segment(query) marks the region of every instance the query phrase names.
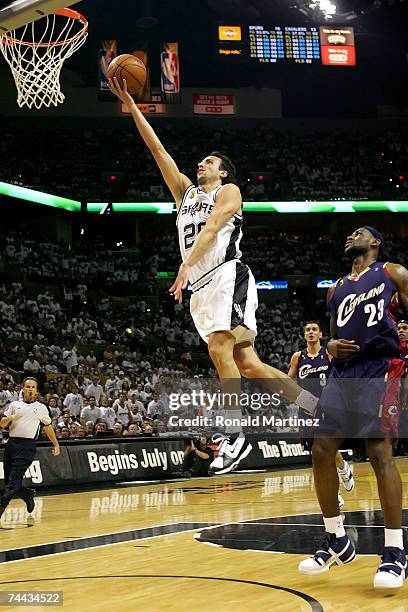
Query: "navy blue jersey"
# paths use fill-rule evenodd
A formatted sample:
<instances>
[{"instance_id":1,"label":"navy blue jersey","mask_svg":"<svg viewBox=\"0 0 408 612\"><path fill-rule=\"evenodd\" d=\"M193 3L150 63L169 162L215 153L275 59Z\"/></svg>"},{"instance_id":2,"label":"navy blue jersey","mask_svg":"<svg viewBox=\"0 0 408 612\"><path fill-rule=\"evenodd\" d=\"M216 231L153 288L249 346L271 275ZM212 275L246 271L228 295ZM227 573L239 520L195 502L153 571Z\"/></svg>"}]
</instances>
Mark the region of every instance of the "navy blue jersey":
<instances>
[{"instance_id":1,"label":"navy blue jersey","mask_svg":"<svg viewBox=\"0 0 408 612\"><path fill-rule=\"evenodd\" d=\"M313 358L308 355L307 349L302 350L298 360L297 371L297 377L299 386L313 393L316 397L320 397L331 368L331 364L325 347L321 347L319 353Z\"/></svg>"},{"instance_id":2,"label":"navy blue jersey","mask_svg":"<svg viewBox=\"0 0 408 612\"><path fill-rule=\"evenodd\" d=\"M329 298L328 305L331 316L335 324L335 337L350 340L355 340L361 349L351 357L340 361L349 361L369 358L373 359L386 356L392 357L400 355L400 345L396 325L396 317L398 310L398 292L386 268L384 263L375 262L355 280L351 280L349 276L345 276L337 282Z\"/></svg>"}]
</instances>

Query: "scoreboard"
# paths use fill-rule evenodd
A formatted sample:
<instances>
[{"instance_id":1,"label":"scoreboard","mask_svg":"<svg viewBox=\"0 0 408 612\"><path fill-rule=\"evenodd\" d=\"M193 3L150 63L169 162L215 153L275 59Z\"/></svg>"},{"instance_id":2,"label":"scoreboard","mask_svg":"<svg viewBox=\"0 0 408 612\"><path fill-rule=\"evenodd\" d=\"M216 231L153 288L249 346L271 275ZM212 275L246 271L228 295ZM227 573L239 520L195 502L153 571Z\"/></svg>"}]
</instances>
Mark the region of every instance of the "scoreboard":
<instances>
[{"instance_id":1,"label":"scoreboard","mask_svg":"<svg viewBox=\"0 0 408 612\"><path fill-rule=\"evenodd\" d=\"M227 57L234 56L253 63L268 64L276 64L283 63L352 66L356 65L354 34L353 27L303 26L221 25L218 28L218 55Z\"/></svg>"},{"instance_id":2,"label":"scoreboard","mask_svg":"<svg viewBox=\"0 0 408 612\"><path fill-rule=\"evenodd\" d=\"M249 46L249 54L251 59L255 59L262 63L276 63L283 60L292 60L296 63L311 63L315 61L320 61L320 40L318 27L284 27L276 26L266 29L262 26L248 26Z\"/></svg>"}]
</instances>

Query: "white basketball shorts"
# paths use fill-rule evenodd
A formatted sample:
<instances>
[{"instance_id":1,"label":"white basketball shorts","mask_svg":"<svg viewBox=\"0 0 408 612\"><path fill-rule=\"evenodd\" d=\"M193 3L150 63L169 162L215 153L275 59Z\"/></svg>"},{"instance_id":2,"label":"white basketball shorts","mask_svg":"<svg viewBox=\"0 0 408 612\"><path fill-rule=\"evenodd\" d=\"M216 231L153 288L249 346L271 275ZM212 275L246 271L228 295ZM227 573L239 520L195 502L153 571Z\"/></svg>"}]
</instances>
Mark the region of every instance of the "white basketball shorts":
<instances>
[{"instance_id":1,"label":"white basketball shorts","mask_svg":"<svg viewBox=\"0 0 408 612\"><path fill-rule=\"evenodd\" d=\"M208 336L214 331L230 331L235 337L236 344L246 341L254 341L257 331L255 312L258 306L257 292L254 278L250 268L238 260L232 260L221 265L209 281L193 293L190 302L190 310L196 329L204 341L208 343Z\"/></svg>"}]
</instances>

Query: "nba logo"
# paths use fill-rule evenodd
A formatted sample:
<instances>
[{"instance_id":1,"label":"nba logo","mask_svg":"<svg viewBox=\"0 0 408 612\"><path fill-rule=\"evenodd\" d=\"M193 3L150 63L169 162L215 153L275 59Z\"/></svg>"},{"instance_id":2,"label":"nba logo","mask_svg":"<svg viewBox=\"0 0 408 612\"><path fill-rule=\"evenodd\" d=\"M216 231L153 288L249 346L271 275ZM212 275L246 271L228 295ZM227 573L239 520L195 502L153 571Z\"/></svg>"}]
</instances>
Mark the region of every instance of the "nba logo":
<instances>
[{"instance_id":1,"label":"nba logo","mask_svg":"<svg viewBox=\"0 0 408 612\"><path fill-rule=\"evenodd\" d=\"M162 91L166 93L179 93L180 89L179 62L178 57L178 53L170 51L165 51L161 53L161 71Z\"/></svg>"}]
</instances>

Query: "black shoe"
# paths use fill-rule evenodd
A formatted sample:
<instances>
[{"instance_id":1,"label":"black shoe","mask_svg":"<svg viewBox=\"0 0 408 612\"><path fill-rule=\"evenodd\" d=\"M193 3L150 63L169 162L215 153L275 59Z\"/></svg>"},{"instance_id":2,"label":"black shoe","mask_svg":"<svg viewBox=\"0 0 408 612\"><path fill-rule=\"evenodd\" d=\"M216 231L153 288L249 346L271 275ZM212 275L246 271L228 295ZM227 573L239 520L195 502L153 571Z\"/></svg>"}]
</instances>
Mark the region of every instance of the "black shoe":
<instances>
[{"instance_id":1,"label":"black shoe","mask_svg":"<svg viewBox=\"0 0 408 612\"><path fill-rule=\"evenodd\" d=\"M35 491L34 489L30 489L30 496L27 500L26 502L27 510L28 513L32 513L34 511L35 505L35 501L34 499L35 495Z\"/></svg>"},{"instance_id":2,"label":"black shoe","mask_svg":"<svg viewBox=\"0 0 408 612\"><path fill-rule=\"evenodd\" d=\"M171 477L176 478L191 478L192 476L192 472L189 470L185 470L187 471L177 471L172 473L171 476Z\"/></svg>"}]
</instances>

